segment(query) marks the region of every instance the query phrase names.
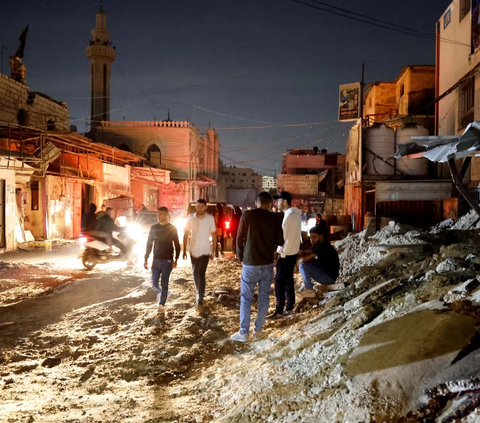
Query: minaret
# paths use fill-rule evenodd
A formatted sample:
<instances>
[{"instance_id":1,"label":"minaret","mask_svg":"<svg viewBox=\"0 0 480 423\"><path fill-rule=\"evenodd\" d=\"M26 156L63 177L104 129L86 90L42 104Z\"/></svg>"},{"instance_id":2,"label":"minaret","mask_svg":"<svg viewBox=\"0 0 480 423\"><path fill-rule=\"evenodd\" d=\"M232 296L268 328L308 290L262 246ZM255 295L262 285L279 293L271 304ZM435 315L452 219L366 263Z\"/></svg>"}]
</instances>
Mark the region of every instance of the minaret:
<instances>
[{"instance_id":1,"label":"minaret","mask_svg":"<svg viewBox=\"0 0 480 423\"><path fill-rule=\"evenodd\" d=\"M99 125L100 121L110 121L110 87L111 65L115 58L115 48L111 46L109 39L110 32L107 29L107 17L101 4L100 9L96 15L96 28L91 31L93 38L86 50L86 55L91 64L91 122L92 128Z\"/></svg>"}]
</instances>

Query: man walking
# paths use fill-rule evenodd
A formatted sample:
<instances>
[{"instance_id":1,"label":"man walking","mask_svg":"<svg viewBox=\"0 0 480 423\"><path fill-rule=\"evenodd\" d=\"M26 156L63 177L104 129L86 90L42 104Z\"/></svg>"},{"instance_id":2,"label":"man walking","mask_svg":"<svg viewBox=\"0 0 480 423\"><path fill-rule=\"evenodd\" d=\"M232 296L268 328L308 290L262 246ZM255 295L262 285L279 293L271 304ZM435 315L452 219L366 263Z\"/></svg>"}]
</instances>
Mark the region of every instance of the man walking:
<instances>
[{"instance_id":1,"label":"man walking","mask_svg":"<svg viewBox=\"0 0 480 423\"><path fill-rule=\"evenodd\" d=\"M144 266L148 271L148 259L153 248L152 277L152 283L153 287L158 293L156 298L158 306L157 312L160 317L164 317L165 313L165 308L164 308L168 293L169 279L172 269L176 268L179 255L180 255L180 248L177 230L173 225L168 222L169 212L166 207L159 207L157 213L158 223L151 227L146 247ZM175 249L175 259L174 256L174 247ZM159 286L160 276L161 281Z\"/></svg>"},{"instance_id":2,"label":"man walking","mask_svg":"<svg viewBox=\"0 0 480 423\"><path fill-rule=\"evenodd\" d=\"M302 212L296 207L292 207L292 197L290 193L283 191L277 196L277 208L285 213L282 224L284 243L277 248L277 252L279 256L276 267L275 290L276 300L276 310L267 318L275 319L286 314L290 314L295 306L295 300L294 271L301 242L301 234Z\"/></svg>"},{"instance_id":3,"label":"man walking","mask_svg":"<svg viewBox=\"0 0 480 423\"><path fill-rule=\"evenodd\" d=\"M183 259L187 260L187 247L189 235L191 234L190 247L190 252L193 274L197 295L196 308L199 313L203 312L203 306L206 283L206 271L209 260L214 258L216 243L216 229L214 217L206 213L207 205L205 200L198 199L195 206L196 212L188 216L186 226L183 242Z\"/></svg>"},{"instance_id":4,"label":"man walking","mask_svg":"<svg viewBox=\"0 0 480 423\"><path fill-rule=\"evenodd\" d=\"M259 301L257 318L255 322L254 340L265 338L262 329L268 312L270 289L273 278L274 257L275 247L284 243L281 224L269 210L273 201L271 195L265 191L257 196L257 209L247 211L242 215L237 236L237 256L243 264L241 279L240 329L240 331L231 336L232 341L246 342L249 337L251 313L251 305L255 288L258 284L258 292Z\"/></svg>"}]
</instances>

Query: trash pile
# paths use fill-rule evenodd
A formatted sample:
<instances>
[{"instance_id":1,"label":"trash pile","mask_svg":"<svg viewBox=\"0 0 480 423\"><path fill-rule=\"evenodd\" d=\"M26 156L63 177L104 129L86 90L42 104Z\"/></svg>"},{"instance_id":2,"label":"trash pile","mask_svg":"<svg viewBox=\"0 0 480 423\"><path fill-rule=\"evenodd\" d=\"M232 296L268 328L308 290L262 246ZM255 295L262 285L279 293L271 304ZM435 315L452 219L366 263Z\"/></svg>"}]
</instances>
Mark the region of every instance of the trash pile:
<instances>
[{"instance_id":1,"label":"trash pile","mask_svg":"<svg viewBox=\"0 0 480 423\"><path fill-rule=\"evenodd\" d=\"M480 265L480 236L478 230L458 230L475 219L468 216L425 233L393 222L379 232L366 236L366 230L336 243L343 266L340 279L347 285L344 290L319 300L317 308L305 313L301 321L272 332L267 340L254 343L248 351L219 360L209 369L204 372L199 384L202 403L212 403L212 410L206 421L239 422L263 421L270 422L326 422L355 421L396 422L432 421L444 422L461 420L471 422L480 420Z\"/></svg>"}]
</instances>

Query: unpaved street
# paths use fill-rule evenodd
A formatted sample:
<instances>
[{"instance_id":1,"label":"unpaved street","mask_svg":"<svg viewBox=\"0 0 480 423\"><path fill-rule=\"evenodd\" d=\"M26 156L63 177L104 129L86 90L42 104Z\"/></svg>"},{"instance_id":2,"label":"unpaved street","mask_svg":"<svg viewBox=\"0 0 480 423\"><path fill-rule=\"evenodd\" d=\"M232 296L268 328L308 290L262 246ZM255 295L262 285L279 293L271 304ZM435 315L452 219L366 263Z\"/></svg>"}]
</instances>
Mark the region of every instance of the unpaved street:
<instances>
[{"instance_id":1,"label":"unpaved street","mask_svg":"<svg viewBox=\"0 0 480 423\"><path fill-rule=\"evenodd\" d=\"M195 398L195 380L198 372L210 362L234 351L236 347L225 339L238 328L238 277L240 266L231 259L218 260L211 263L208 273L206 312L200 316L194 309L195 293L189 263L183 262L172 274L166 321L161 323L155 316L155 293L150 288L149 272L140 267L116 263L99 266L90 272L83 270L75 246L60 246L45 254L35 252L9 256L2 264L0 337L2 341L0 361L2 378L0 412L3 421L53 421L191 421L205 411Z\"/></svg>"}]
</instances>

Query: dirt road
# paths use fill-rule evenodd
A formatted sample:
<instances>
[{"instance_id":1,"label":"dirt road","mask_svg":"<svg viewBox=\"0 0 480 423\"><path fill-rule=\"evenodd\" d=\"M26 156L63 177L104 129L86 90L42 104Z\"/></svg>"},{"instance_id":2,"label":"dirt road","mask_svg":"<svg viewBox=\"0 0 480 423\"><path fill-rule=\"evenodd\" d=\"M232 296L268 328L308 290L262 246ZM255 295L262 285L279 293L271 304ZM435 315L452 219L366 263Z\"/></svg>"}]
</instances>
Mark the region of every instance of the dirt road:
<instances>
[{"instance_id":1,"label":"dirt road","mask_svg":"<svg viewBox=\"0 0 480 423\"><path fill-rule=\"evenodd\" d=\"M149 272L138 266L127 266L119 263L99 266L90 272L81 269L80 261L76 259L77 247L63 246L43 255L25 253L9 257L0 263L2 278L0 285L1 308L0 313L0 420L7 422L118 422L209 421L205 416L210 412L197 399L196 377L202 369L239 347L227 341L229 335L237 330L238 322L240 265L232 259L216 260L208 268L206 311L200 316L194 309L195 293L189 263L184 262L172 273L166 318L163 322L156 319L155 293L150 287Z\"/></svg>"}]
</instances>

